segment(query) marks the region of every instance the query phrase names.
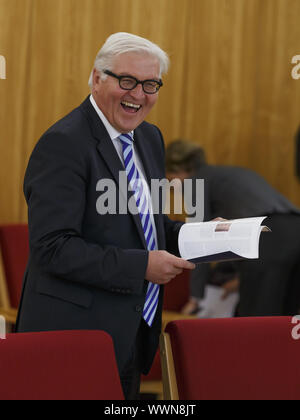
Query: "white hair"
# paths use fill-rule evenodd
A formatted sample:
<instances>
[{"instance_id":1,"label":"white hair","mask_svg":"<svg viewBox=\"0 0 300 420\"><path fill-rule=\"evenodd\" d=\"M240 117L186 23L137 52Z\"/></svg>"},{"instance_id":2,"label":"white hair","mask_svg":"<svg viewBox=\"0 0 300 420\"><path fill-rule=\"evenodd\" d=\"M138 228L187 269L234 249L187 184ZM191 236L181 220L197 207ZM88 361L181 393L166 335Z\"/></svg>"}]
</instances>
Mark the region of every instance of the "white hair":
<instances>
[{"instance_id":1,"label":"white hair","mask_svg":"<svg viewBox=\"0 0 300 420\"><path fill-rule=\"evenodd\" d=\"M165 73L167 73L169 65L169 58L166 52L163 51L159 46L144 38L131 34L123 32L119 32L112 35L108 38L98 53L96 57L92 71L88 83L91 88L92 86L93 70L94 68L99 71L108 70L112 70L114 56L126 53L146 53L155 57L158 59L160 66L160 77ZM102 75L102 79L106 77L106 75Z\"/></svg>"}]
</instances>

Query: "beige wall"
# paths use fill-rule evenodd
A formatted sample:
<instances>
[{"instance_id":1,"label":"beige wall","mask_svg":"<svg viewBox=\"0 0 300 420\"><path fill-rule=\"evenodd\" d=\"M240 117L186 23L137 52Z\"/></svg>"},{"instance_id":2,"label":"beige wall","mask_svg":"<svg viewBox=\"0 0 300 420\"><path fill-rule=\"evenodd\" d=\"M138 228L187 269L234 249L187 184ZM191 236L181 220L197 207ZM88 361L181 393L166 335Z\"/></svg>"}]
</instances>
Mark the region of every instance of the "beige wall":
<instances>
[{"instance_id":1,"label":"beige wall","mask_svg":"<svg viewBox=\"0 0 300 420\"><path fill-rule=\"evenodd\" d=\"M166 142L180 136L204 144L211 162L244 165L258 171L275 187L300 206L300 184L294 176L294 136L300 121L300 80L293 80L291 76L292 67L291 58L300 53L300 0L0 0L0 54L6 58L7 80L0 80L0 223L26 221L26 207L22 193L22 182L28 158L35 143L48 126L80 103L89 92L87 82L94 58L103 41L113 32L126 31L147 37L160 45L169 52L172 64L157 105L148 119L162 129Z\"/></svg>"}]
</instances>

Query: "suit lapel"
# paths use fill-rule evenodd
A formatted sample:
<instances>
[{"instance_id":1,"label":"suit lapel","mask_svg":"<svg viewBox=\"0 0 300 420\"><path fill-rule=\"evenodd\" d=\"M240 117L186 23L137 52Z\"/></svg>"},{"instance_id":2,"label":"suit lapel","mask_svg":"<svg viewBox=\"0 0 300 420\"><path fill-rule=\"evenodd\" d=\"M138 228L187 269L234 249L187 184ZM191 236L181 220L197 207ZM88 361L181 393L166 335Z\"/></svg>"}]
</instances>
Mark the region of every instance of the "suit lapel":
<instances>
[{"instance_id":1,"label":"suit lapel","mask_svg":"<svg viewBox=\"0 0 300 420\"><path fill-rule=\"evenodd\" d=\"M93 136L98 140L97 146L97 150L101 156L107 167L111 173L114 180L120 192L120 189L123 196L128 201L132 195L132 192L128 190L128 182L127 185L127 191L124 191L124 188L121 188L119 181L119 174L121 171L125 171L124 167L113 144L111 139L101 120L97 114L90 101L89 96L86 101L83 102L82 106L84 111L88 118ZM139 234L141 240L146 250L147 246L144 233L143 231L139 214L132 215Z\"/></svg>"},{"instance_id":2,"label":"suit lapel","mask_svg":"<svg viewBox=\"0 0 300 420\"><path fill-rule=\"evenodd\" d=\"M125 169L122 164L106 129L101 120L97 114L90 101L89 96L81 106L85 113L89 121L93 137L97 139L97 149L100 154L103 158L105 163L116 183L119 185L119 172Z\"/></svg>"}]
</instances>

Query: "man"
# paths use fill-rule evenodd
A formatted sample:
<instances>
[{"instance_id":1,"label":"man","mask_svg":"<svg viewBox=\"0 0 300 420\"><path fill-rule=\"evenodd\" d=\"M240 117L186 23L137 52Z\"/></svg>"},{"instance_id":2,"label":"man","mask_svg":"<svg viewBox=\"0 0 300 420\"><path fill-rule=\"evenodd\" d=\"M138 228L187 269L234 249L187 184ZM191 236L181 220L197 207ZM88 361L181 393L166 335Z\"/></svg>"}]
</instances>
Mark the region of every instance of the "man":
<instances>
[{"instance_id":1,"label":"man","mask_svg":"<svg viewBox=\"0 0 300 420\"><path fill-rule=\"evenodd\" d=\"M179 140L169 144L166 153L166 165L169 178L179 178L183 180L187 178L204 179L204 209L205 221L210 220L220 214L227 219L264 216L269 216L266 223L273 233L261 235L260 244L260 260L250 260L242 261L236 264L240 275L240 293L239 316L293 315L299 312L300 304L299 258L300 254L300 212L288 200L275 190L260 176L251 170L239 167L212 165L207 164L204 150L197 145L183 140ZM205 283L209 275L208 268L205 264L193 271L191 283L191 295L197 298L202 298L203 292L203 282L199 281L199 276L203 278ZM192 299L188 307L189 311L194 310L196 300ZM235 284L229 284L229 288Z\"/></svg>"},{"instance_id":2,"label":"man","mask_svg":"<svg viewBox=\"0 0 300 420\"><path fill-rule=\"evenodd\" d=\"M163 286L184 269L193 269L194 265L175 256L178 251L177 240L181 224L172 222L162 214L152 214L150 197L147 186L152 178L164 178L164 146L160 130L143 121L158 99L158 90L162 86L161 77L168 67L168 57L159 47L147 40L130 34L119 33L110 36L98 53L89 83L93 92L80 106L54 125L43 135L33 151L25 176L24 189L29 211L30 257L25 277L23 294L16 331L31 331L77 329L98 329L107 331L113 338L124 394L127 399L137 399L141 372L148 373L157 348L160 331L163 294ZM124 173L129 184L116 197L117 205L128 194L128 201L134 196L137 213L111 210L104 214L99 207L99 200L106 191L99 190L99 180L111 180L121 190L119 173Z\"/></svg>"}]
</instances>

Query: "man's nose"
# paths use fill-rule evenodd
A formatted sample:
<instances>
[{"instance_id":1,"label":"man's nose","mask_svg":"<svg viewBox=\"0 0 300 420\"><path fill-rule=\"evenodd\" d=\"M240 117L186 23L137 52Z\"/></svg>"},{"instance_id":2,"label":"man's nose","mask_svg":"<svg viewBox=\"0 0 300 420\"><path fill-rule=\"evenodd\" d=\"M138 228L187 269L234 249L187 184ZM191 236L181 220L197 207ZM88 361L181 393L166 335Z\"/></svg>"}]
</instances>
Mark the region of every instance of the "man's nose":
<instances>
[{"instance_id":1,"label":"man's nose","mask_svg":"<svg viewBox=\"0 0 300 420\"><path fill-rule=\"evenodd\" d=\"M143 90L142 84L140 82L135 88L130 91L131 96L135 98L139 98L144 97L145 93Z\"/></svg>"}]
</instances>

